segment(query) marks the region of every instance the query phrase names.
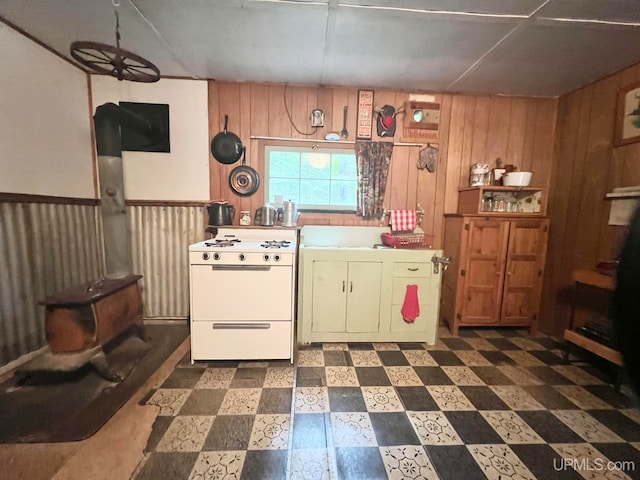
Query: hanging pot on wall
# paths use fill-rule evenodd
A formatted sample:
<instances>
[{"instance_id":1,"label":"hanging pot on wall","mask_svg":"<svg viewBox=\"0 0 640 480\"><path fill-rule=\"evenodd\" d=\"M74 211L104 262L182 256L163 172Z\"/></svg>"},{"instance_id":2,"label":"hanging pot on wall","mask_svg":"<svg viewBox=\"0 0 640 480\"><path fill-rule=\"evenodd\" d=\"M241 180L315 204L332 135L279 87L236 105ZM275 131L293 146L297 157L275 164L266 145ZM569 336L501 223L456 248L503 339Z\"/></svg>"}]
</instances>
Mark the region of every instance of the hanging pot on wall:
<instances>
[{"instance_id":1,"label":"hanging pot on wall","mask_svg":"<svg viewBox=\"0 0 640 480\"><path fill-rule=\"evenodd\" d=\"M233 133L227 131L228 121L228 115L225 115L224 120L224 130L215 135L211 143L211 151L214 158L219 162L225 164L232 164L239 160L243 152L243 146L239 137Z\"/></svg>"},{"instance_id":2,"label":"hanging pot on wall","mask_svg":"<svg viewBox=\"0 0 640 480\"><path fill-rule=\"evenodd\" d=\"M258 190L260 182L260 177L256 170L251 167L246 165L246 147L244 147L242 152L243 156L242 164L234 168L229 175L229 185L234 192L240 196L251 196Z\"/></svg>"}]
</instances>

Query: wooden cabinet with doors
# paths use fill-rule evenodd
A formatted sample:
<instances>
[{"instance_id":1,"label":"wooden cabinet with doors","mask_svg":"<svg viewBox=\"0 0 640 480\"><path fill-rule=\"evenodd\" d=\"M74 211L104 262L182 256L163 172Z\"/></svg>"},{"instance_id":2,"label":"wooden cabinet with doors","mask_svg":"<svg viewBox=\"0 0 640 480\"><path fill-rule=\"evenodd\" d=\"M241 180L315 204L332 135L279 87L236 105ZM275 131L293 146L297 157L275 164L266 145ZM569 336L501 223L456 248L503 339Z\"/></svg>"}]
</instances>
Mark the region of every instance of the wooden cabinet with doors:
<instances>
[{"instance_id":1,"label":"wooden cabinet with doors","mask_svg":"<svg viewBox=\"0 0 640 480\"><path fill-rule=\"evenodd\" d=\"M533 334L536 329L547 243L549 220L544 217L533 218L515 215L496 217L478 215L446 215L445 222L444 255L452 258L452 262L443 275L441 303L441 319L445 321L453 334L457 334L459 328L467 326L528 326Z\"/></svg>"},{"instance_id":2,"label":"wooden cabinet with doors","mask_svg":"<svg viewBox=\"0 0 640 480\"><path fill-rule=\"evenodd\" d=\"M358 333L363 332L378 332L379 326L382 262L313 261L312 326L312 332Z\"/></svg>"}]
</instances>

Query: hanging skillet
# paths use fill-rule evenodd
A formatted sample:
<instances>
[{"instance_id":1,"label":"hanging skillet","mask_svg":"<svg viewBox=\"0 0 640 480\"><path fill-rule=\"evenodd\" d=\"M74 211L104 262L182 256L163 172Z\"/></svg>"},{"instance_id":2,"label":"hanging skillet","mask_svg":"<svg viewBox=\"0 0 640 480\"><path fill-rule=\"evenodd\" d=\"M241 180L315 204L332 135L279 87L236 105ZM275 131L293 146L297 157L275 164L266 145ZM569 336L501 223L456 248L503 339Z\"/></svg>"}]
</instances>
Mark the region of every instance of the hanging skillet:
<instances>
[{"instance_id":1,"label":"hanging skillet","mask_svg":"<svg viewBox=\"0 0 640 480\"><path fill-rule=\"evenodd\" d=\"M258 190L260 182L260 177L256 170L251 167L246 165L246 147L242 147L243 155L242 165L235 167L231 172L229 176L229 185L234 192L240 196L251 196Z\"/></svg>"},{"instance_id":2,"label":"hanging skillet","mask_svg":"<svg viewBox=\"0 0 640 480\"><path fill-rule=\"evenodd\" d=\"M242 143L239 137L233 133L227 131L228 115L225 115L224 120L224 130L215 135L211 143L211 152L215 159L221 163L226 164L232 164L239 160L242 155L243 149Z\"/></svg>"}]
</instances>

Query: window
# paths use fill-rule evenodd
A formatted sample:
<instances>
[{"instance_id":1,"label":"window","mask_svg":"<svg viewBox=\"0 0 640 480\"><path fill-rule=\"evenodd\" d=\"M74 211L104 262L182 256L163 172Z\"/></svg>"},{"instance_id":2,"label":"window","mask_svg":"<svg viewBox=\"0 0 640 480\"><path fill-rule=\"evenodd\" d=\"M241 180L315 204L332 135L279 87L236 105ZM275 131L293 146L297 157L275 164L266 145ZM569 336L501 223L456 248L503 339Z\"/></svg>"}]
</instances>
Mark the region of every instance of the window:
<instances>
[{"instance_id":1,"label":"window","mask_svg":"<svg viewBox=\"0 0 640 480\"><path fill-rule=\"evenodd\" d=\"M276 195L282 195L283 199L294 201L299 210L344 211L352 212L356 210L357 175L356 158L353 149L299 147L265 146L265 153L265 202L274 203Z\"/></svg>"}]
</instances>

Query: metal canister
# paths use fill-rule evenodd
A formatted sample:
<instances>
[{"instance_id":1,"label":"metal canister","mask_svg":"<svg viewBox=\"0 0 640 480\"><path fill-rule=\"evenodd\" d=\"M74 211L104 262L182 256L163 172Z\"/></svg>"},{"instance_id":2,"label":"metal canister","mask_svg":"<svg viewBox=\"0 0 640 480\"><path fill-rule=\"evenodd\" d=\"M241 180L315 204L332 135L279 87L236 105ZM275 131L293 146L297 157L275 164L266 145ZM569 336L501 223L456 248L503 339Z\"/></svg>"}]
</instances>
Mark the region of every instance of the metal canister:
<instances>
[{"instance_id":1,"label":"metal canister","mask_svg":"<svg viewBox=\"0 0 640 480\"><path fill-rule=\"evenodd\" d=\"M283 201L283 213L282 226L291 227L296 226L297 218L298 216L296 207L294 201Z\"/></svg>"}]
</instances>

